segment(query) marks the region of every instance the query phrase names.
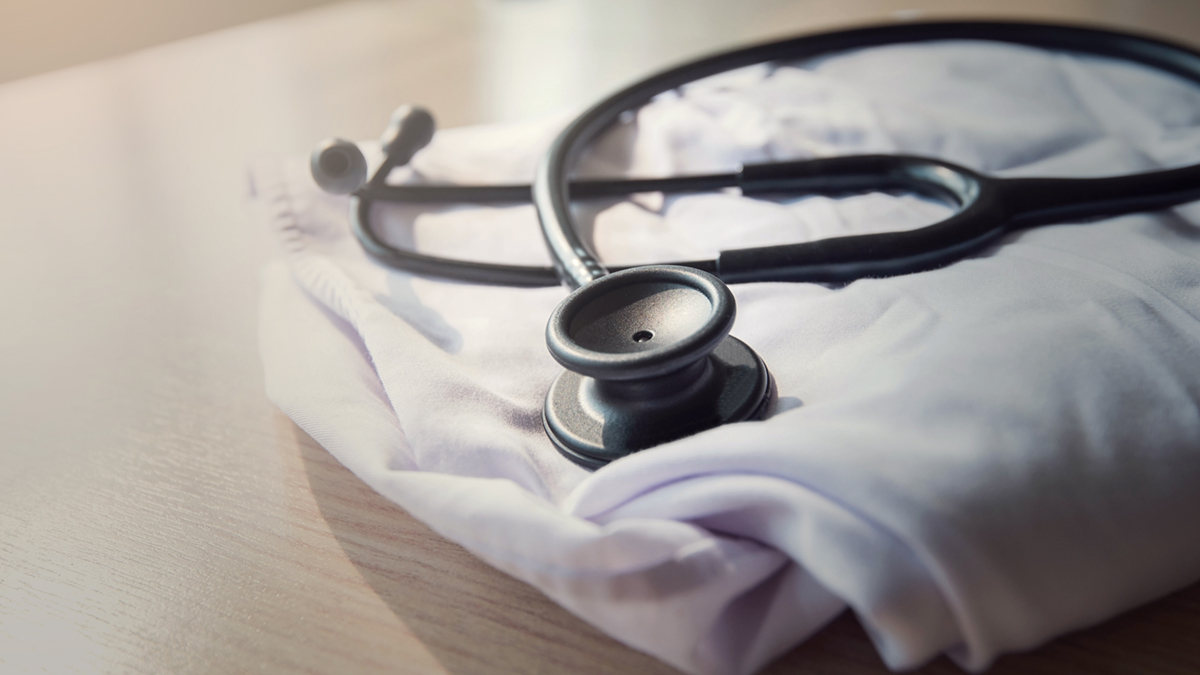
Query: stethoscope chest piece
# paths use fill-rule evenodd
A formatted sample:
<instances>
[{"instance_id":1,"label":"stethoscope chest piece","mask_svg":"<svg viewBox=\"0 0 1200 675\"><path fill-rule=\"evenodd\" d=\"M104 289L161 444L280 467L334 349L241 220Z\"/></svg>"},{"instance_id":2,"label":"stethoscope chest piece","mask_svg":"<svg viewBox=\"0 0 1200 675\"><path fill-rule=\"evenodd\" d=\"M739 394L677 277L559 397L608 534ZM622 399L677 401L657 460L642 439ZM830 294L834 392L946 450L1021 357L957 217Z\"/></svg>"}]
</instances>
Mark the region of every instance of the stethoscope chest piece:
<instances>
[{"instance_id":1,"label":"stethoscope chest piece","mask_svg":"<svg viewBox=\"0 0 1200 675\"><path fill-rule=\"evenodd\" d=\"M768 404L770 376L762 359L741 341L728 335L736 314L735 300L725 284L708 273L689 268L665 265L641 267L611 274L584 285L565 299L551 317L546 331L550 354L567 369L555 381L547 394L543 418L547 433L562 454L583 467L596 468L636 451L688 436L722 424L761 418Z\"/></svg>"}]
</instances>

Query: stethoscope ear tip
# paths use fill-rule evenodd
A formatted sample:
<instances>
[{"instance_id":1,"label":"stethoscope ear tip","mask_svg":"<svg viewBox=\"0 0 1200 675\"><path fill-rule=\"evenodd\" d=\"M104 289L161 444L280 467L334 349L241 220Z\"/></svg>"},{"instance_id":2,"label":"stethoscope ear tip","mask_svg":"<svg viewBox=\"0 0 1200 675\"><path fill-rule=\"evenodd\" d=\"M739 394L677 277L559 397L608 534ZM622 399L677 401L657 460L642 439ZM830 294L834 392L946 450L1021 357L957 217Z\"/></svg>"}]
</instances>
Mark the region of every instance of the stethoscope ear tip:
<instances>
[{"instance_id":1,"label":"stethoscope ear tip","mask_svg":"<svg viewBox=\"0 0 1200 675\"><path fill-rule=\"evenodd\" d=\"M328 139L320 144L310 155L310 169L313 179L322 190L335 194L349 194L361 188L367 181L368 168L366 158L356 144L342 139Z\"/></svg>"},{"instance_id":2,"label":"stethoscope ear tip","mask_svg":"<svg viewBox=\"0 0 1200 675\"><path fill-rule=\"evenodd\" d=\"M543 420L548 435L563 455L586 468L597 468L622 456L722 425L762 417L768 400L770 377L763 361L744 343L728 335L736 314L736 303L726 284L710 274L683 266L657 265L631 269L604 276L581 287L565 299L554 312L547 327L547 343L552 356L568 369L556 379L546 397Z\"/></svg>"},{"instance_id":3,"label":"stethoscope ear tip","mask_svg":"<svg viewBox=\"0 0 1200 675\"><path fill-rule=\"evenodd\" d=\"M399 107L393 112L387 128L381 138L381 145L389 160L397 165L406 165L415 153L430 143L436 130L436 123L431 113L423 107L405 104Z\"/></svg>"}]
</instances>

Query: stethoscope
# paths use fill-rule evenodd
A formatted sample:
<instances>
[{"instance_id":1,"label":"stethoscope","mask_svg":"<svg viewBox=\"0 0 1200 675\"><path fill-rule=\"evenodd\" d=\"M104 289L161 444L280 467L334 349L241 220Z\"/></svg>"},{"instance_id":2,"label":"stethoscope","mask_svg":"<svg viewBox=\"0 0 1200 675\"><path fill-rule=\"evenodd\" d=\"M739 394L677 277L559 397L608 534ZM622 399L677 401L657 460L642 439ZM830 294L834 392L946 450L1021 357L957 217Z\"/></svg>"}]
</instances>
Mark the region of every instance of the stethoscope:
<instances>
[{"instance_id":1,"label":"stethoscope","mask_svg":"<svg viewBox=\"0 0 1200 675\"><path fill-rule=\"evenodd\" d=\"M407 105L397 110L383 136L384 161L370 178L362 151L349 141L328 140L312 153L313 178L325 191L350 195L351 228L367 253L385 265L417 274L476 283L531 287L564 284L575 290L551 314L546 333L549 352L565 368L547 393L543 417L545 430L560 452L583 467L596 468L622 456L723 424L762 418L770 400L771 377L762 359L748 346L728 334L735 318L735 301L726 283L781 281L840 283L926 271L944 266L993 244L1008 232L1031 227L1162 209L1200 199L1200 165L1117 177L1084 179L997 179L942 160L916 156L866 155L744 166L737 173L623 180L568 180L569 171L582 149L626 112L689 82L724 71L765 62L805 60L868 47L943 40L985 40L1122 59L1165 71L1200 84L1200 54L1160 40L1097 29L1025 23L952 22L887 25L798 37L707 57L660 73L624 89L586 110L557 136L542 159L532 185L460 186L386 184L391 169L404 165L433 138L435 122L425 110ZM675 194L738 187L743 195L840 195L879 191L913 192L957 209L946 219L916 230L831 238L803 243L722 251L716 259L620 268L605 267L577 233L569 201L653 192ZM370 227L374 202L441 203L519 202L532 199L554 266L548 267L493 264L434 257L388 245Z\"/></svg>"}]
</instances>

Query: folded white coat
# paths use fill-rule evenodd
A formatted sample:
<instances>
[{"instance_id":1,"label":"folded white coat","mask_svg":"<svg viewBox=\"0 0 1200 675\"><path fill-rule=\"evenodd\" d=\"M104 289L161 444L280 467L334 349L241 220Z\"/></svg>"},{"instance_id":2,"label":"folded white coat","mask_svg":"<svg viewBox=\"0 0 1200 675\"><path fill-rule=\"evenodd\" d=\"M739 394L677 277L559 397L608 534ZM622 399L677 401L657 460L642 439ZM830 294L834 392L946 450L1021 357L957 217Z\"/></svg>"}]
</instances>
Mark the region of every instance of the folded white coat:
<instances>
[{"instance_id":1,"label":"folded white coat","mask_svg":"<svg viewBox=\"0 0 1200 675\"><path fill-rule=\"evenodd\" d=\"M757 350L773 372L778 391L769 419L719 428L633 455L590 474L559 455L541 429L543 395L560 369L545 350L545 321L567 290L488 287L420 278L371 262L349 232L346 199L321 193L301 161L255 172L256 187L285 253L263 275L261 343L269 395L289 416L370 486L440 532L623 642L694 674L749 674L848 608L855 610L890 668L912 668L944 651L970 670L983 670L1000 652L1029 648L1200 579L1200 207L1018 232L983 254L934 272L832 286L764 282L733 287L739 311L733 333ZM946 43L876 49L804 65L745 68L660 97L603 140L584 161L583 173L662 175L733 169L738 163L888 151L938 157L996 175L1091 176L1129 173L1200 162L1200 92L1173 78L1120 63L989 44ZM945 208L915 198L884 195L757 202L728 192L663 199L653 195L584 207L596 248L607 262L711 258L718 250L918 226L943 217ZM547 265L532 206L376 207L376 227L390 241L439 255ZM445 130L394 180L525 183L561 120L527 125Z\"/></svg>"}]
</instances>

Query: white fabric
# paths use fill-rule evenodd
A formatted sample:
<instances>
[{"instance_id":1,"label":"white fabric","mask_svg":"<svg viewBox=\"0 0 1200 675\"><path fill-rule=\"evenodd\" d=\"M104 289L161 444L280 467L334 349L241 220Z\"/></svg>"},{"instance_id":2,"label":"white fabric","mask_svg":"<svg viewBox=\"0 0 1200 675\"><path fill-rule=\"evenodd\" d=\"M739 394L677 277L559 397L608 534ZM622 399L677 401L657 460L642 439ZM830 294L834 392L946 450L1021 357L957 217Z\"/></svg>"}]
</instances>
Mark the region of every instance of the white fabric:
<instances>
[{"instance_id":1,"label":"white fabric","mask_svg":"<svg viewBox=\"0 0 1200 675\"><path fill-rule=\"evenodd\" d=\"M691 673L749 674L848 607L856 611L889 667L909 669L945 651L970 670L982 670L1002 651L1025 649L1178 588L1200 577L1200 211L1195 203L1172 211L1019 232L980 256L931 273L853 283L843 288L777 282L736 286L738 335L765 358L779 388L770 419L711 430L586 472L560 456L544 436L539 415L545 390L559 370L544 348L544 323L565 290L484 287L422 279L370 262L347 231L347 200L320 193L299 161L255 173L258 191L285 254L263 274L261 345L269 394L282 409L365 482L437 530L622 641ZM1200 161L1200 94L1178 81L1130 66L997 45L954 43L881 49L829 59L808 67L749 68L705 81L658 99L596 146L582 172L628 171L638 175L727 170L742 162L870 152L924 153L1002 175L1111 175ZM728 248L922 225L945 215L940 205L883 195L773 203L721 193L666 199L653 195L581 208L601 255L614 263L697 258ZM531 206L380 209L377 226L390 239L436 254L546 264ZM560 120L525 125L444 131L413 162L422 180L525 182ZM406 168L393 180L417 180Z\"/></svg>"}]
</instances>

